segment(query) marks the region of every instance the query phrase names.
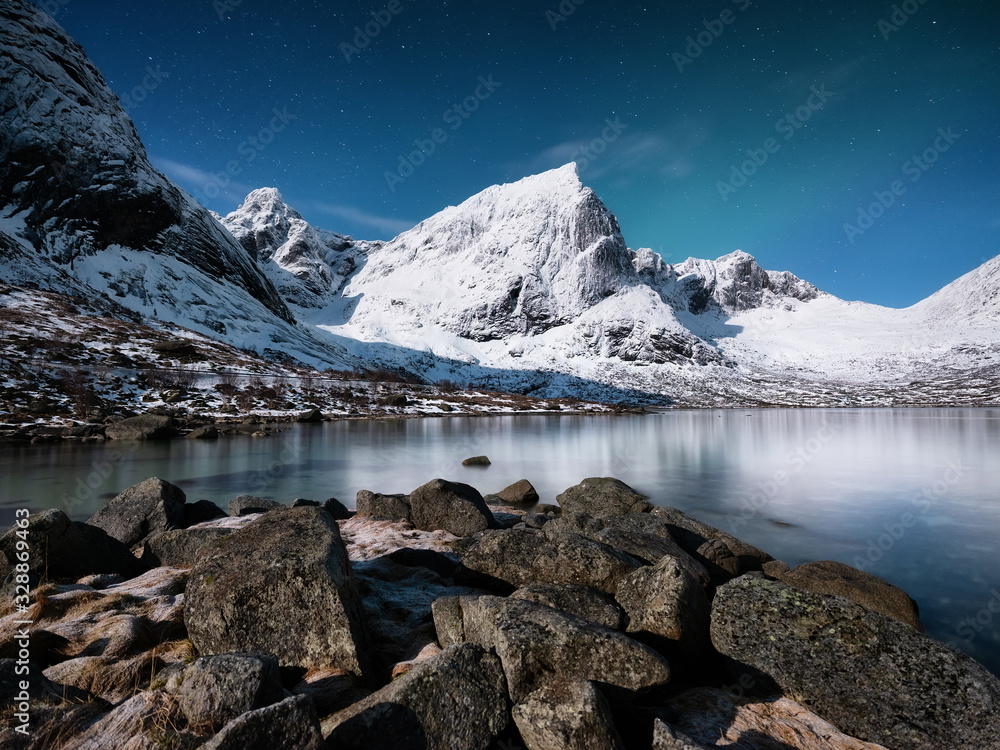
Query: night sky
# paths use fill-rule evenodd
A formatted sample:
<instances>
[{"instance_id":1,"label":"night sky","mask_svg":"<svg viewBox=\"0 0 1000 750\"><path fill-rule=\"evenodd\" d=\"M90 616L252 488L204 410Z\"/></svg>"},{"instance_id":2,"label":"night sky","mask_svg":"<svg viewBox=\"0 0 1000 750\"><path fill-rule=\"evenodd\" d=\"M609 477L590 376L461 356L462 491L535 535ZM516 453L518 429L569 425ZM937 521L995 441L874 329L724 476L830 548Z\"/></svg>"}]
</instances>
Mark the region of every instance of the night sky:
<instances>
[{"instance_id":1,"label":"night sky","mask_svg":"<svg viewBox=\"0 0 1000 750\"><path fill-rule=\"evenodd\" d=\"M651 247L669 262L746 250L766 268L792 272L843 298L907 307L1000 252L1000 8L994 0L845 1L771 4L741 0L655 4L601 0L495 3L396 0L353 3L257 0L173 0L168 3L110 2L106 0L38 0L82 45L130 112L154 164L211 209L228 214L254 187L275 186L312 224L367 239L386 239L488 186L578 161L583 179L617 216L629 247Z\"/></svg>"}]
</instances>

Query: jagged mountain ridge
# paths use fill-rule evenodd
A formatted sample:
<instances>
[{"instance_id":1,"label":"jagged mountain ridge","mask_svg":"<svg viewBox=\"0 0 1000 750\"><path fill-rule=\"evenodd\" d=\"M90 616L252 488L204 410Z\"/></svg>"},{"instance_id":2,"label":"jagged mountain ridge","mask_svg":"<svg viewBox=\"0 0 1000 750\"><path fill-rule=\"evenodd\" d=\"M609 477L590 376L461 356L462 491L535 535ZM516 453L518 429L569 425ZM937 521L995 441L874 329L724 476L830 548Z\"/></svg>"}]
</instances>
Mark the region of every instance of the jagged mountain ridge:
<instances>
[{"instance_id":1,"label":"jagged mountain ridge","mask_svg":"<svg viewBox=\"0 0 1000 750\"><path fill-rule=\"evenodd\" d=\"M613 213L581 182L574 165L487 189L458 206L447 208L389 242L363 242L312 227L272 189L256 190L242 207L221 222L151 167L134 128L83 51L48 17L21 0L0 0L0 80L3 84L0 154L0 280L70 294L101 295L143 315L193 329L243 348L323 366L400 366L432 379L476 380L488 374L498 386L560 396L562 388L588 388L588 398L623 392L658 394L683 403L848 403L877 384L1000 368L997 316L997 258L911 309L898 311L836 299L786 272L765 271L745 252L669 265L649 249L629 250Z\"/></svg>"}]
</instances>

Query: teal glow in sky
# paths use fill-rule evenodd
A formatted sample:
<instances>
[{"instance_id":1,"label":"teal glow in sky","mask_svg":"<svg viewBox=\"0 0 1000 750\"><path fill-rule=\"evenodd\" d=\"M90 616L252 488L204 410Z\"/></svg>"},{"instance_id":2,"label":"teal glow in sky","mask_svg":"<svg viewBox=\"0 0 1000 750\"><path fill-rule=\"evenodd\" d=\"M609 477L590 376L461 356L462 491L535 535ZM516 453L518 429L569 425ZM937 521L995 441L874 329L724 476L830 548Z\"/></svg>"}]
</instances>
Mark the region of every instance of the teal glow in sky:
<instances>
[{"instance_id":1,"label":"teal glow in sky","mask_svg":"<svg viewBox=\"0 0 1000 750\"><path fill-rule=\"evenodd\" d=\"M360 3L244 0L191 0L150 4L81 0L38 0L87 51L131 115L155 165L216 212L229 213L255 187L272 186L315 225L367 239L386 239L488 186L577 161L583 178L615 213L630 247L651 247L669 262L746 250L767 269L788 270L841 297L900 307L914 303L1000 252L1000 7L988 0L924 0L783 4L778 8L750 0L653 4L599 0L497 3L391 0Z\"/></svg>"}]
</instances>

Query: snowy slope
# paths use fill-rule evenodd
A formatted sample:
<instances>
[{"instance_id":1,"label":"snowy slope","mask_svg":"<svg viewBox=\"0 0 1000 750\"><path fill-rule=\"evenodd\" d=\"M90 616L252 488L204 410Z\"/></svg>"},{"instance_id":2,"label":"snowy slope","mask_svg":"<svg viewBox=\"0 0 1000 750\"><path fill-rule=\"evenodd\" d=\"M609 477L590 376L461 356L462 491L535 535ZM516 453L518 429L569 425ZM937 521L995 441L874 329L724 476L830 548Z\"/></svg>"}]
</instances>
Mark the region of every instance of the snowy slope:
<instances>
[{"instance_id":1,"label":"snowy slope","mask_svg":"<svg viewBox=\"0 0 1000 750\"><path fill-rule=\"evenodd\" d=\"M300 307L319 307L340 292L347 279L357 267L357 258L365 255L371 247L382 244L355 240L351 237L313 227L304 220L299 213L285 203L275 188L262 188L250 193L239 208L220 221L258 264L289 304Z\"/></svg>"},{"instance_id":2,"label":"snowy slope","mask_svg":"<svg viewBox=\"0 0 1000 750\"><path fill-rule=\"evenodd\" d=\"M296 326L291 312L251 256L211 214L151 166L134 127L85 53L49 16L24 0L0 0L0 280L78 295L105 294L126 307L240 345L317 362L344 362L345 350L312 329Z\"/></svg>"}]
</instances>

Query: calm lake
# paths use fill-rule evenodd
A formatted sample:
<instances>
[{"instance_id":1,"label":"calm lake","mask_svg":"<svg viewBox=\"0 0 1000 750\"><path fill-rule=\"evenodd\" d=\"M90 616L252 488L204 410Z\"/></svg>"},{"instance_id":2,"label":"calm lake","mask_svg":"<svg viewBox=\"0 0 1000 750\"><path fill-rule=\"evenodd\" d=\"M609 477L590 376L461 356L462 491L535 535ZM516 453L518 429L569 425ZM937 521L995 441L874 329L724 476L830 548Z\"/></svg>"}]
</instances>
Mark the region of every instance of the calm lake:
<instances>
[{"instance_id":1,"label":"calm lake","mask_svg":"<svg viewBox=\"0 0 1000 750\"><path fill-rule=\"evenodd\" d=\"M62 508L74 519L85 520L120 490L154 475L182 486L191 501L208 498L223 507L236 495L250 494L282 501L336 497L352 508L358 489L406 493L436 476L466 482L487 494L522 478L530 479L546 503L587 476L616 476L661 504L672 505L762 548L793 566L809 560L833 559L862 568L906 590L918 603L929 634L969 653L1000 675L1000 409L914 409L684 411L618 417L544 416L419 419L395 421L351 421L295 426L271 438L232 437L214 442L180 441L143 444L0 445L0 521L9 528L16 508ZM494 464L487 468L462 468L462 458L487 454Z\"/></svg>"}]
</instances>

